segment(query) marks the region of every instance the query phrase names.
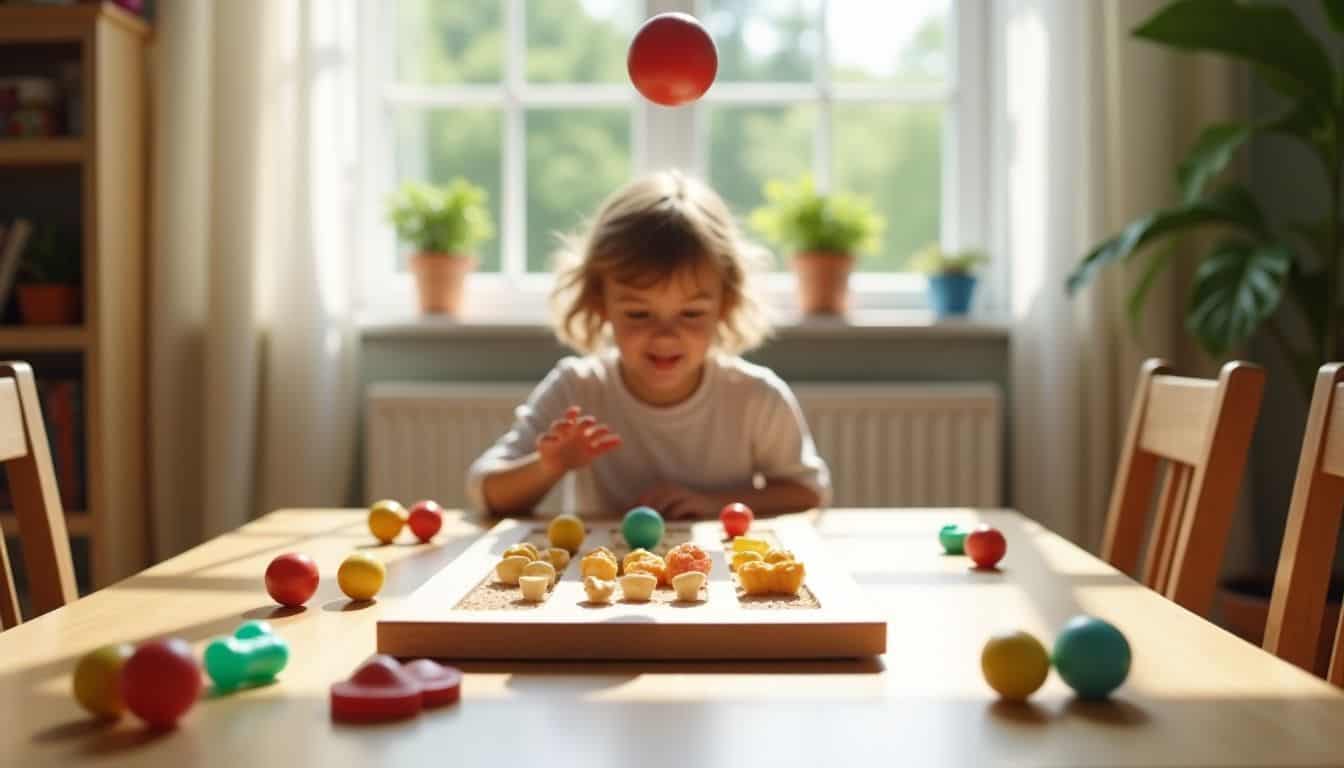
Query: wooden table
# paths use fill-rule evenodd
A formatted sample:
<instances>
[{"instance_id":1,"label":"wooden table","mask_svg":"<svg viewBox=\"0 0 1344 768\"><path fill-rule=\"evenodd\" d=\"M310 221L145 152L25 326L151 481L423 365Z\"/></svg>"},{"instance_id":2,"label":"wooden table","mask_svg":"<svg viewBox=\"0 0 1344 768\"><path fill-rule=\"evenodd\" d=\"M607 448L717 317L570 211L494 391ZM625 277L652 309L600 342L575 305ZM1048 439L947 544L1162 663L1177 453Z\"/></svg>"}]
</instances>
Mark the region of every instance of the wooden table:
<instances>
[{"instance_id":1,"label":"wooden table","mask_svg":"<svg viewBox=\"0 0 1344 768\"><path fill-rule=\"evenodd\" d=\"M328 684L348 674L373 649L375 620L465 548L482 529L461 515L451 517L435 545L397 545L378 550L390 560L389 581L378 603L355 611L336 589L335 569L343 555L370 542L360 510L279 511L42 618L0 634L0 762L25 768L99 758L99 764L283 766L412 763L442 765L712 765L1339 765L1344 762L1344 694L1166 601L1046 530L1012 512L864 510L826 512L815 521L826 542L890 618L889 654L865 661L789 663L599 664L501 663L467 666L461 704L402 723L359 727L331 724L327 701ZM87 719L69 694L71 670L81 654L101 644L173 633L202 647L211 637L231 632L243 618L269 618L292 645L292 661L277 684L199 702L175 732L150 734L130 716L110 727ZM1028 707L998 704L982 680L977 657L987 635L1001 628L1024 628L1049 644L1060 625L1080 611L1106 617L1127 632L1135 657L1130 679L1110 704L1079 704L1054 674ZM987 519L1005 531L1010 548L1001 574L969 573L964 558L940 556L935 535L940 524ZM310 553L321 564L323 584L305 611L276 611L260 583L265 566L276 553L296 549Z\"/></svg>"}]
</instances>

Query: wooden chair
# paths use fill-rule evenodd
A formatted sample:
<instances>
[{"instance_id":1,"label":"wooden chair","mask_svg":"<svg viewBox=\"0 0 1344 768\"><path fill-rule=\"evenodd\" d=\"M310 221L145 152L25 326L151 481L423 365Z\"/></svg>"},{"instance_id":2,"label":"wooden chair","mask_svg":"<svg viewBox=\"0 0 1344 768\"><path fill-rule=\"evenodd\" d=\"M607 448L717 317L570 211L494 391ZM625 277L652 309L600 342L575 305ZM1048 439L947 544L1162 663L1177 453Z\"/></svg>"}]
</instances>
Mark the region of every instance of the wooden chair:
<instances>
[{"instance_id":1,"label":"wooden chair","mask_svg":"<svg viewBox=\"0 0 1344 768\"><path fill-rule=\"evenodd\" d=\"M1310 672L1315 668L1323 617L1344 504L1344 363L1330 363L1319 369L1311 404L1270 605L1263 648ZM1344 622L1335 631L1327 679L1336 686L1344 686L1344 659L1340 653L1344 643Z\"/></svg>"},{"instance_id":2,"label":"wooden chair","mask_svg":"<svg viewBox=\"0 0 1344 768\"><path fill-rule=\"evenodd\" d=\"M1135 575L1146 533L1148 544L1141 581L1186 608L1204 616L1210 608L1264 387L1265 371L1253 364L1235 361L1224 364L1217 381L1173 376L1164 360L1150 359L1142 365L1110 501L1101 556L1120 570ZM1151 526L1148 518L1160 469L1162 481Z\"/></svg>"},{"instance_id":3,"label":"wooden chair","mask_svg":"<svg viewBox=\"0 0 1344 768\"><path fill-rule=\"evenodd\" d=\"M0 363L0 462L4 463L12 502L17 520L33 610L37 616L77 599L77 590L64 514L58 492L34 377L30 366L21 362ZM0 628L7 629L21 622L17 592L6 544L0 538Z\"/></svg>"}]
</instances>

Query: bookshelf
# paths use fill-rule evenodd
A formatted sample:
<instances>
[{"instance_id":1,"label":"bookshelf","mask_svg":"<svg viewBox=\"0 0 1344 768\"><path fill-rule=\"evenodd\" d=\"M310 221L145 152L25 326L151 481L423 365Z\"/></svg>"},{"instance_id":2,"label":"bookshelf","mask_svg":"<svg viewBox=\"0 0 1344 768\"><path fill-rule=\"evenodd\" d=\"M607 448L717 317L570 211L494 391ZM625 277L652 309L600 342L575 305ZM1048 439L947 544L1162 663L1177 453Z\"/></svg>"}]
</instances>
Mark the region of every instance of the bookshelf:
<instances>
[{"instance_id":1,"label":"bookshelf","mask_svg":"<svg viewBox=\"0 0 1344 768\"><path fill-rule=\"evenodd\" d=\"M60 64L78 68L81 96L78 118L80 135L33 138L0 138L0 220L24 215L40 225L79 233L82 323L72 326L29 326L7 319L0 327L0 358L29 360L39 377L70 377L78 381L81 405L73 421L82 447L80 507L67 504L66 517L72 539L86 539L89 578L96 589L140 570L147 561L146 356L146 204L148 123L146 55L151 33L145 21L109 3L89 2L72 5L0 5L0 76L51 76ZM12 536L16 525L11 511L0 509L0 529Z\"/></svg>"}]
</instances>

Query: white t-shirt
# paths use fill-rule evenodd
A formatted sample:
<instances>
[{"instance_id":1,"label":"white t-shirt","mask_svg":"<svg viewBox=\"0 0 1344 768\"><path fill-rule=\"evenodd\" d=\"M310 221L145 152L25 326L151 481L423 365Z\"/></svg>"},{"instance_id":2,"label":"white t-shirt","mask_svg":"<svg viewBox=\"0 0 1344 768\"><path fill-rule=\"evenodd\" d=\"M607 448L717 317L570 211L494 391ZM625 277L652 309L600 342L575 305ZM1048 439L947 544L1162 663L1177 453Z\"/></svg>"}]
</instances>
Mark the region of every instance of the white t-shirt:
<instances>
[{"instance_id":1,"label":"white t-shirt","mask_svg":"<svg viewBox=\"0 0 1344 768\"><path fill-rule=\"evenodd\" d=\"M631 508L642 493L662 482L676 483L704 493L751 487L758 475L767 480L791 480L817 491L825 507L831 494L828 468L816 449L798 404L787 384L769 369L732 356L711 353L706 359L704 376L694 394L679 404L663 407L645 404L628 391L619 372L617 352L610 350L599 355L563 358L517 409L514 426L470 466L467 478L467 489L477 510L486 510L482 490L484 475L506 468L534 451L537 438L573 404L621 436L622 444L577 473L577 492L565 511L614 515Z\"/></svg>"}]
</instances>

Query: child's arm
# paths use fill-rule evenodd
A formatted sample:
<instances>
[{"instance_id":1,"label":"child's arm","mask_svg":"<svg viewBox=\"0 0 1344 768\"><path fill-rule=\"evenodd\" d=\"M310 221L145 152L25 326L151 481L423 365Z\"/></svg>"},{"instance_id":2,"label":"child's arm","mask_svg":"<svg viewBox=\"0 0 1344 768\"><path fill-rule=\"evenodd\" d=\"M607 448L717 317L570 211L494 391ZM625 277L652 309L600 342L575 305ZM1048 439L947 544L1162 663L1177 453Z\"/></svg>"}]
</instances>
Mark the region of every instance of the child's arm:
<instances>
[{"instance_id":1,"label":"child's arm","mask_svg":"<svg viewBox=\"0 0 1344 768\"><path fill-rule=\"evenodd\" d=\"M536 439L536 451L489 472L482 477L481 489L486 509L495 514L517 514L529 511L538 504L558 481L570 470L586 466L598 457L618 447L622 440L605 425L597 423L594 417L582 414L580 407L570 406L562 418L552 422L548 430Z\"/></svg>"}]
</instances>

